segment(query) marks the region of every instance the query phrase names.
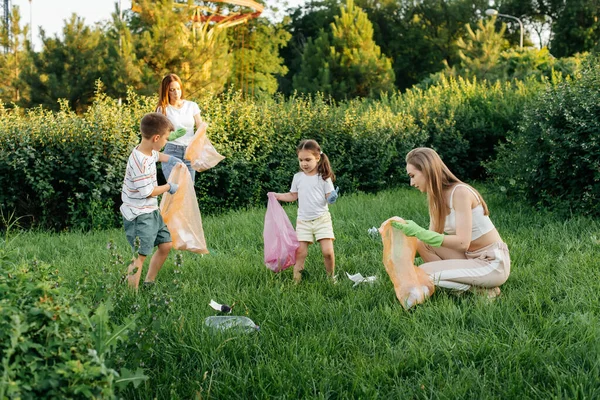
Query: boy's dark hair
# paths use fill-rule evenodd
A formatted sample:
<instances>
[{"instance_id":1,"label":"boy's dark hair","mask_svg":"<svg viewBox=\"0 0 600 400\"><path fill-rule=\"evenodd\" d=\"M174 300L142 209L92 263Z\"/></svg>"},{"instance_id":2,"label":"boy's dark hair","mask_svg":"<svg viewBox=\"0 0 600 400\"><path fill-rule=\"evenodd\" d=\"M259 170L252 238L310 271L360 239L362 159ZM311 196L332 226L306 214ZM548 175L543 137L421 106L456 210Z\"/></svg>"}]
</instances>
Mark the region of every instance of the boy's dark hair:
<instances>
[{"instance_id":1,"label":"boy's dark hair","mask_svg":"<svg viewBox=\"0 0 600 400\"><path fill-rule=\"evenodd\" d=\"M306 150L311 152L314 156L314 157L319 159L317 166L317 171L321 176L323 180L331 178L332 182L335 182L335 175L332 169L328 158L326 154L321 151L321 147L315 140L311 139L307 139L300 142L296 150L297 154L302 150Z\"/></svg>"},{"instance_id":2,"label":"boy's dark hair","mask_svg":"<svg viewBox=\"0 0 600 400\"><path fill-rule=\"evenodd\" d=\"M162 136L171 132L174 131L174 127L167 117L160 113L154 112L145 115L141 120L140 127L141 133L143 138L150 139L154 136L158 135Z\"/></svg>"}]
</instances>

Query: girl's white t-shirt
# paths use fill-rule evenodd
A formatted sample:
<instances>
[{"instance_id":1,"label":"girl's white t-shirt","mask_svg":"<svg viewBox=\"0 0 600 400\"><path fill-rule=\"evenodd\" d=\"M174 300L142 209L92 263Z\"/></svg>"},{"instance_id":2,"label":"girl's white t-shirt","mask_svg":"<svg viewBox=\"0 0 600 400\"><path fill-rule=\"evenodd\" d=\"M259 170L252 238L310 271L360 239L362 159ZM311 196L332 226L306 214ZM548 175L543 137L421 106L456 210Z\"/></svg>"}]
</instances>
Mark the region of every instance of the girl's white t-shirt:
<instances>
[{"instance_id":1,"label":"girl's white t-shirt","mask_svg":"<svg viewBox=\"0 0 600 400\"><path fill-rule=\"evenodd\" d=\"M182 127L186 129L186 134L183 136L173 141L169 142L178 145L187 146L191 141L195 133L194 128L195 121L193 116L200 114L199 106L194 102L186 100L183 100L183 104L181 108L176 108L170 105L167 106L166 111L166 115L173 125L176 130Z\"/></svg>"},{"instance_id":2,"label":"girl's white t-shirt","mask_svg":"<svg viewBox=\"0 0 600 400\"><path fill-rule=\"evenodd\" d=\"M333 192L334 188L331 178L323 180L320 174L309 176L303 172L299 172L294 175L291 187L290 192L294 193L298 193L298 220L309 221L319 218L328 211L328 205L325 194Z\"/></svg>"}]
</instances>

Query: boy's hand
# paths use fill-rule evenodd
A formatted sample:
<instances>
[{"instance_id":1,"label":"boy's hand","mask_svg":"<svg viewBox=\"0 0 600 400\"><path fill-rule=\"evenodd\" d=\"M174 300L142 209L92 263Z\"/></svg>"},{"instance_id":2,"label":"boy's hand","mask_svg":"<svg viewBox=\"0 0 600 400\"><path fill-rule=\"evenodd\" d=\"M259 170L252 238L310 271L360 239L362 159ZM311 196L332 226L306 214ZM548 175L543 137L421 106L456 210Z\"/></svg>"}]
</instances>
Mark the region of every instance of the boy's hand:
<instances>
[{"instance_id":1,"label":"boy's hand","mask_svg":"<svg viewBox=\"0 0 600 400\"><path fill-rule=\"evenodd\" d=\"M179 185L171 182L169 182L169 188L168 193L172 195L176 193Z\"/></svg>"},{"instance_id":2,"label":"boy's hand","mask_svg":"<svg viewBox=\"0 0 600 400\"><path fill-rule=\"evenodd\" d=\"M329 195L327 199L327 202L330 204L334 204L338 197L339 191L339 187L336 187Z\"/></svg>"},{"instance_id":3,"label":"boy's hand","mask_svg":"<svg viewBox=\"0 0 600 400\"><path fill-rule=\"evenodd\" d=\"M182 160L178 158L173 156L169 156L167 163L170 163L176 165L178 163L183 163L183 161Z\"/></svg>"}]
</instances>

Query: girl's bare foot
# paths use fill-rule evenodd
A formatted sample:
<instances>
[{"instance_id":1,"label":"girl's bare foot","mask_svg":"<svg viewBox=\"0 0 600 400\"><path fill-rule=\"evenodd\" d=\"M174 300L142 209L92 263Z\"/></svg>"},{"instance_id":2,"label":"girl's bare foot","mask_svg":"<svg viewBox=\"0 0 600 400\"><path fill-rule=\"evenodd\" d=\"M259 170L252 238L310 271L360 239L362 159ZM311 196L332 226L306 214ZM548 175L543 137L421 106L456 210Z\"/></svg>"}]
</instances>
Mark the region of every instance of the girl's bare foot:
<instances>
[{"instance_id":1,"label":"girl's bare foot","mask_svg":"<svg viewBox=\"0 0 600 400\"><path fill-rule=\"evenodd\" d=\"M300 283L302 279L302 275L301 270L298 270L294 268L293 273L293 278L296 284Z\"/></svg>"}]
</instances>

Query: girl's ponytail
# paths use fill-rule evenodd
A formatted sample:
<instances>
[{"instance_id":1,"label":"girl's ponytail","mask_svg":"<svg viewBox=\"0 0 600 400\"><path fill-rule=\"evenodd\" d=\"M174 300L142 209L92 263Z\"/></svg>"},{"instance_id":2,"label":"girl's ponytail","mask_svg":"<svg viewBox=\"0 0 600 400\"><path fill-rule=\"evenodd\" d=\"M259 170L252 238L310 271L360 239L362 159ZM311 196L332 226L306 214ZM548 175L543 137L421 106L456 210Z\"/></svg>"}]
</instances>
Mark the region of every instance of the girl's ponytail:
<instances>
[{"instance_id":1,"label":"girl's ponytail","mask_svg":"<svg viewBox=\"0 0 600 400\"><path fill-rule=\"evenodd\" d=\"M320 155L320 161L319 161L317 169L323 180L328 180L326 179L331 178L332 182L335 182L335 175L333 171L332 170L329 160L326 154L321 152Z\"/></svg>"}]
</instances>

